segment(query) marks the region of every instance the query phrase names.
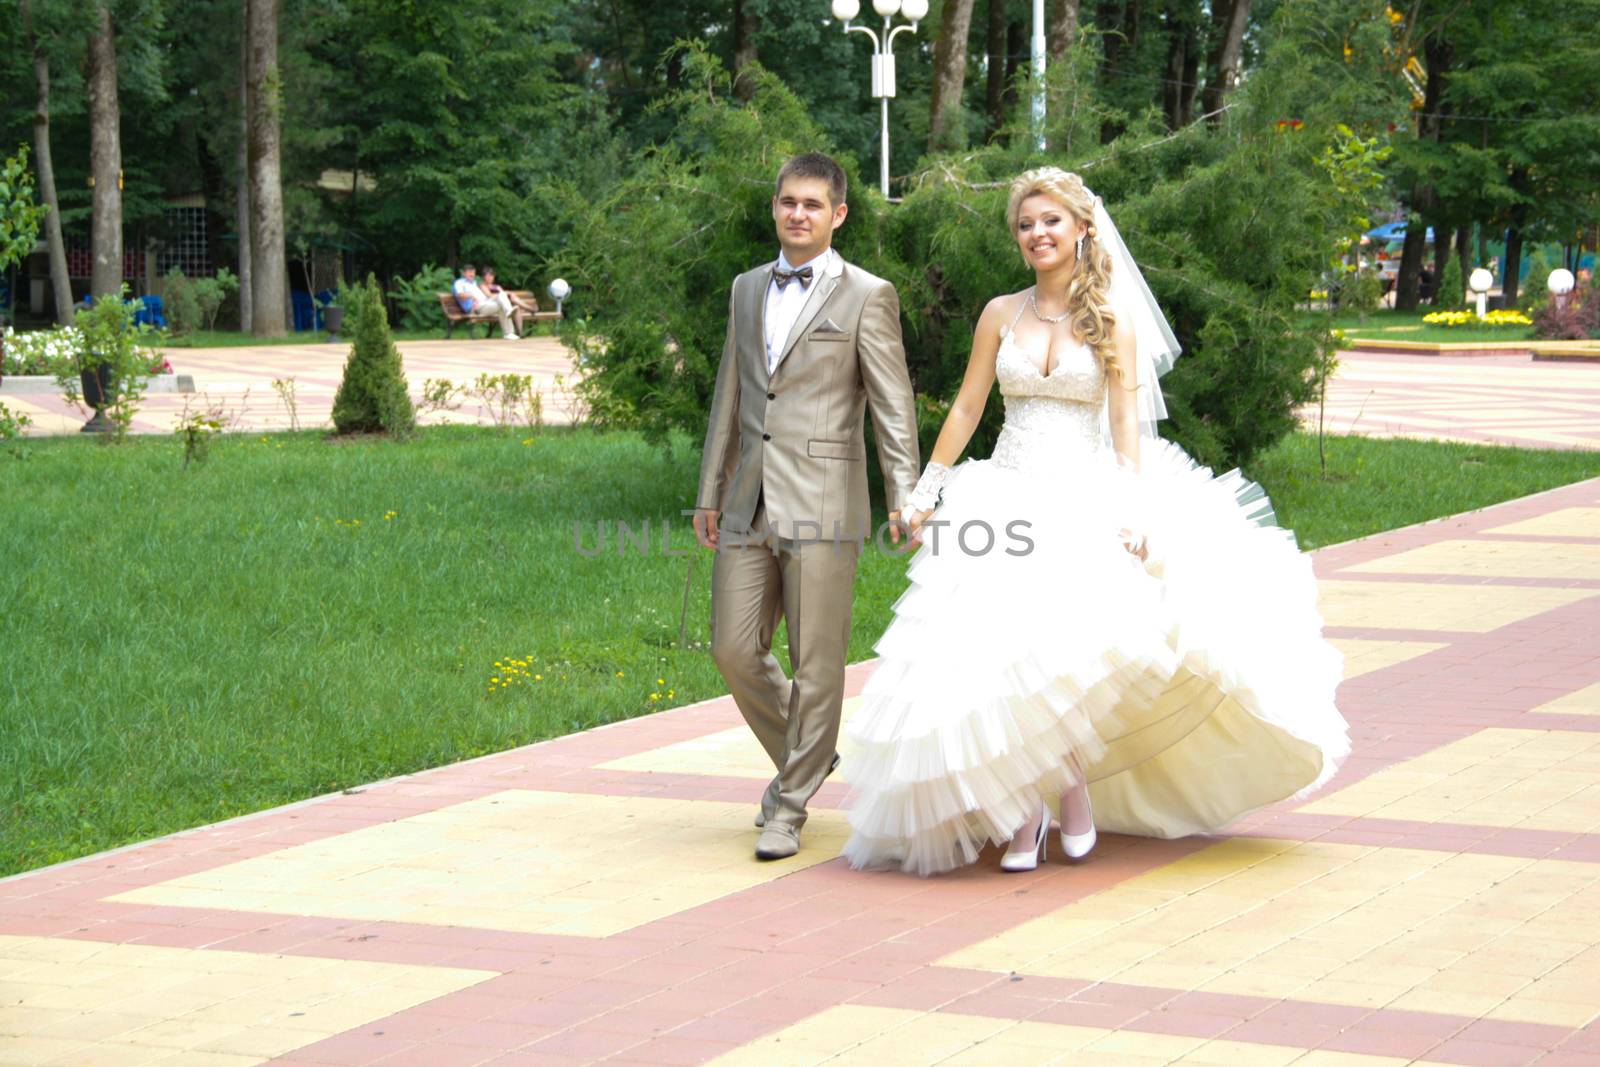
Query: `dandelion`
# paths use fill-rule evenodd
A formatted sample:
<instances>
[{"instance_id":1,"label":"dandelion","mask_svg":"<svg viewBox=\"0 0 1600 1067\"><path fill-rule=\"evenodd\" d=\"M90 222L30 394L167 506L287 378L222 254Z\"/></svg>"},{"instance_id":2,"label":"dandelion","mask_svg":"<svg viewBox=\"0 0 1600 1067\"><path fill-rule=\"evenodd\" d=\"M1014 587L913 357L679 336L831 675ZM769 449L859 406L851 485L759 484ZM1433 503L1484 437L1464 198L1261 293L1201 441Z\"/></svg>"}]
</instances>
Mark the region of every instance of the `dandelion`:
<instances>
[{"instance_id":1,"label":"dandelion","mask_svg":"<svg viewBox=\"0 0 1600 1067\"><path fill-rule=\"evenodd\" d=\"M542 674L536 674L533 676L535 681L542 681Z\"/></svg>"},{"instance_id":2,"label":"dandelion","mask_svg":"<svg viewBox=\"0 0 1600 1067\"><path fill-rule=\"evenodd\" d=\"M658 677L657 681L657 685L665 685L664 679Z\"/></svg>"},{"instance_id":3,"label":"dandelion","mask_svg":"<svg viewBox=\"0 0 1600 1067\"><path fill-rule=\"evenodd\" d=\"M659 701L662 696L658 693L654 693L654 692L650 694L649 699L653 702Z\"/></svg>"},{"instance_id":4,"label":"dandelion","mask_svg":"<svg viewBox=\"0 0 1600 1067\"><path fill-rule=\"evenodd\" d=\"M619 670L620 671L615 672L615 676L619 678L624 677L624 672Z\"/></svg>"}]
</instances>

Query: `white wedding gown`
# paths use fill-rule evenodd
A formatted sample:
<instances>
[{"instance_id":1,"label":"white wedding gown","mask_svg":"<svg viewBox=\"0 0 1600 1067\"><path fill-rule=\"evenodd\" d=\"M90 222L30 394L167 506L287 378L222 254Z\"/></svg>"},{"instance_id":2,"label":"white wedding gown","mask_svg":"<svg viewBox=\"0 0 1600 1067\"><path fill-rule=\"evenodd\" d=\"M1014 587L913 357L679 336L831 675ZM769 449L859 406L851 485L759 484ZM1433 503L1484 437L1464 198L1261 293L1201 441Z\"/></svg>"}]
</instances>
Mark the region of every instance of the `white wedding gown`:
<instances>
[{"instance_id":1,"label":"white wedding gown","mask_svg":"<svg viewBox=\"0 0 1600 1067\"><path fill-rule=\"evenodd\" d=\"M1006 329L995 360L1006 419L992 457L956 466L931 523L907 571L910 583L875 649L881 658L845 731L843 753L853 790L846 856L852 865L932 874L974 861L986 842L1003 843L1072 782L1068 754L1086 763L1096 825L1104 831L1172 838L1215 829L1255 808L1311 791L1326 781L1349 750L1346 723L1333 704L1343 659L1322 637L1312 568L1289 532L1276 527L1265 492L1235 471L1217 478L1168 441L1142 439L1139 474L1119 465L1101 427L1107 376L1086 346L1067 350L1046 377ZM1145 531L1150 558L1143 564L1123 547L1119 531Z\"/></svg>"}]
</instances>

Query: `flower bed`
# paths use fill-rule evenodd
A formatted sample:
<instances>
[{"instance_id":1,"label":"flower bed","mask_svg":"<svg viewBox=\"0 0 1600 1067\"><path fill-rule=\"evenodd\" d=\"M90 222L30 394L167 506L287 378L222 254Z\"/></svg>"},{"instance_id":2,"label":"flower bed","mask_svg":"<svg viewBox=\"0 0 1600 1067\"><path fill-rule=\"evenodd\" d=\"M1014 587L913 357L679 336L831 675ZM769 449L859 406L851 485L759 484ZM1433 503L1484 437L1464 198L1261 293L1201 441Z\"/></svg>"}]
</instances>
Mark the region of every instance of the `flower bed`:
<instances>
[{"instance_id":1,"label":"flower bed","mask_svg":"<svg viewBox=\"0 0 1600 1067\"><path fill-rule=\"evenodd\" d=\"M83 344L83 335L76 326L58 326L53 329L20 333L6 327L3 337L3 350L0 354L0 376L52 375L57 365L80 354ZM138 350L148 358L150 374L170 374L174 370L166 358L153 348L142 346Z\"/></svg>"},{"instance_id":2,"label":"flower bed","mask_svg":"<svg viewBox=\"0 0 1600 1067\"><path fill-rule=\"evenodd\" d=\"M1489 311L1480 319L1474 311L1443 311L1431 313L1423 316L1423 322L1430 324L1451 327L1495 327L1528 326L1533 325L1533 320L1523 313L1513 309L1497 309Z\"/></svg>"}]
</instances>

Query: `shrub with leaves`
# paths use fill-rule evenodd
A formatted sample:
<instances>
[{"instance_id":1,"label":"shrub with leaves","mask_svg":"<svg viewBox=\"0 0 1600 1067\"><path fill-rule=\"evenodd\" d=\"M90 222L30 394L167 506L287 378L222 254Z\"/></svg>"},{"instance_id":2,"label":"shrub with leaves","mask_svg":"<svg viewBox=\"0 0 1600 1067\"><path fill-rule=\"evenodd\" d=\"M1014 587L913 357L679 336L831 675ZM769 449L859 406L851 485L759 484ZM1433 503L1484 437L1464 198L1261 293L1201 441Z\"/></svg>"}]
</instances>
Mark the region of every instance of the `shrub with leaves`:
<instances>
[{"instance_id":1,"label":"shrub with leaves","mask_svg":"<svg viewBox=\"0 0 1600 1067\"><path fill-rule=\"evenodd\" d=\"M336 431L341 434L383 432L396 436L407 436L415 429L415 411L408 394L401 356L390 335L383 293L374 278L370 274L366 283L350 290L352 306L345 312L353 322L348 331L352 346L334 402L332 416Z\"/></svg>"},{"instance_id":2,"label":"shrub with leaves","mask_svg":"<svg viewBox=\"0 0 1600 1067\"><path fill-rule=\"evenodd\" d=\"M204 320L196 290L196 282L187 277L179 267L174 266L162 277L162 288L164 311L170 333L176 337L186 336L201 328Z\"/></svg>"},{"instance_id":3,"label":"shrub with leaves","mask_svg":"<svg viewBox=\"0 0 1600 1067\"><path fill-rule=\"evenodd\" d=\"M455 277L449 267L429 263L410 278L398 277L394 279L395 288L390 293L399 311L401 328L410 331L419 331L445 327L446 321L436 293L450 290Z\"/></svg>"},{"instance_id":4,"label":"shrub with leaves","mask_svg":"<svg viewBox=\"0 0 1600 1067\"><path fill-rule=\"evenodd\" d=\"M1600 337L1600 290L1590 287L1579 287L1561 300L1549 299L1533 316L1534 336L1541 340L1582 340Z\"/></svg>"},{"instance_id":5,"label":"shrub with leaves","mask_svg":"<svg viewBox=\"0 0 1600 1067\"><path fill-rule=\"evenodd\" d=\"M1453 254L1447 257L1433 301L1434 306L1439 309L1448 310L1462 307L1465 301L1465 287L1459 257Z\"/></svg>"},{"instance_id":6,"label":"shrub with leaves","mask_svg":"<svg viewBox=\"0 0 1600 1067\"><path fill-rule=\"evenodd\" d=\"M1332 319L1308 321L1297 305L1327 269L1329 257L1350 229L1351 203L1337 194L1325 162L1330 147L1352 136L1330 115L1289 136L1274 132L1271 95L1257 109L1249 82L1218 128L1200 122L1173 134L1155 116L1121 116L1091 100L1052 109L1051 152L1037 152L1028 138L922 161L901 204L890 209L848 159L850 213L835 242L846 259L892 281L900 292L909 367L916 390L928 398L921 434L925 455L938 428L934 413L954 396L970 353L975 321L988 300L1033 282L1003 221L1009 182L1020 171L1049 163L1079 172L1107 205L1183 344L1185 355L1162 382L1171 416L1162 431L1212 466L1240 464L1296 427L1296 409L1315 397ZM674 132L607 196L592 202L573 192L574 240L558 266L579 293L562 333L586 376L582 387L596 423L638 429L659 441L673 428L702 435L726 328L729 285L736 275L777 255L770 210L773 178L787 155L828 146L796 97L769 75L749 67L740 77L754 92L741 102L716 58L696 44L680 46L684 89L660 104ZM972 454L985 455L998 431L1002 408L993 403L971 445ZM1107 117L1116 117L1123 133L1108 146L1098 136Z\"/></svg>"}]
</instances>

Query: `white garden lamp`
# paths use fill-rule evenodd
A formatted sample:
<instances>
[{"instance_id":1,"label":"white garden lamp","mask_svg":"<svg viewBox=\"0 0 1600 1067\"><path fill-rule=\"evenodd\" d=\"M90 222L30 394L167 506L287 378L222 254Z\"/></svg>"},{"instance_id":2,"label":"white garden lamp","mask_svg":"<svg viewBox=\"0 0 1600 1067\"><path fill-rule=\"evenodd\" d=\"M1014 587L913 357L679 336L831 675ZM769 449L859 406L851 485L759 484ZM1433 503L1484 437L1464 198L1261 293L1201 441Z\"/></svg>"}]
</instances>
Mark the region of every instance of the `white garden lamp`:
<instances>
[{"instance_id":1,"label":"white garden lamp","mask_svg":"<svg viewBox=\"0 0 1600 1067\"><path fill-rule=\"evenodd\" d=\"M1469 278L1469 287L1476 294L1477 316L1481 319L1485 317L1487 292L1493 286L1493 275L1487 269L1480 267L1473 270Z\"/></svg>"},{"instance_id":2,"label":"white garden lamp","mask_svg":"<svg viewBox=\"0 0 1600 1067\"><path fill-rule=\"evenodd\" d=\"M1550 273L1547 282L1548 289L1554 298L1557 307L1563 306L1568 295L1574 287L1575 279L1573 273L1563 268L1557 268Z\"/></svg>"},{"instance_id":3,"label":"white garden lamp","mask_svg":"<svg viewBox=\"0 0 1600 1067\"><path fill-rule=\"evenodd\" d=\"M557 278L548 287L549 294L556 302L556 311L559 316L562 312L562 303L571 294L571 286L563 279Z\"/></svg>"},{"instance_id":4,"label":"white garden lamp","mask_svg":"<svg viewBox=\"0 0 1600 1067\"><path fill-rule=\"evenodd\" d=\"M895 36L904 31L915 32L921 19L928 14L929 0L872 0L873 9L884 21L881 35L868 27L850 25L860 12L860 0L832 0L831 9L834 18L840 21L846 33L853 31L864 33L872 40L871 95L880 99L881 122L880 149L880 190L887 200L889 193L889 151L888 100L896 95L895 61L892 52L892 43ZM909 23L891 28L891 22L896 14L902 15Z\"/></svg>"}]
</instances>

